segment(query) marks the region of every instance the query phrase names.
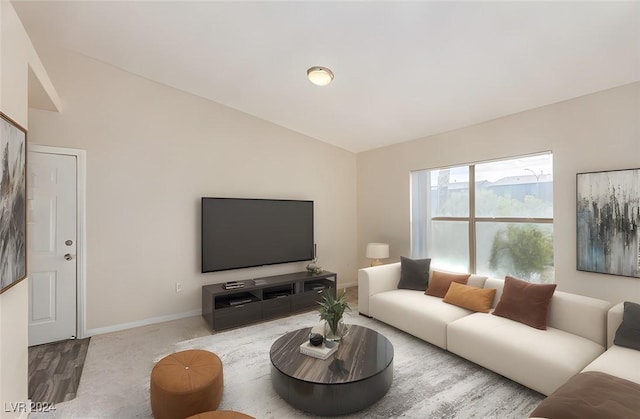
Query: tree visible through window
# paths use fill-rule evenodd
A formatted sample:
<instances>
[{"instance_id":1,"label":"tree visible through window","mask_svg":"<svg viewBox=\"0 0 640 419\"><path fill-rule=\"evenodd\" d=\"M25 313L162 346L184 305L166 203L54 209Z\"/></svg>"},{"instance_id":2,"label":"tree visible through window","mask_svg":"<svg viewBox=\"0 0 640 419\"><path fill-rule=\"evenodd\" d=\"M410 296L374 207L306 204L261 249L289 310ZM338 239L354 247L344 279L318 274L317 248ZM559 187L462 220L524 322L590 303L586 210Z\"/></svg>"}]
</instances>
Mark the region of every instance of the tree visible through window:
<instances>
[{"instance_id":1,"label":"tree visible through window","mask_svg":"<svg viewBox=\"0 0 640 419\"><path fill-rule=\"evenodd\" d=\"M494 277L514 276L533 282L553 282L553 177L552 154L542 154L440 169L414 171L411 175L411 198L412 252L414 257L431 257L433 266L456 271L467 271Z\"/></svg>"}]
</instances>

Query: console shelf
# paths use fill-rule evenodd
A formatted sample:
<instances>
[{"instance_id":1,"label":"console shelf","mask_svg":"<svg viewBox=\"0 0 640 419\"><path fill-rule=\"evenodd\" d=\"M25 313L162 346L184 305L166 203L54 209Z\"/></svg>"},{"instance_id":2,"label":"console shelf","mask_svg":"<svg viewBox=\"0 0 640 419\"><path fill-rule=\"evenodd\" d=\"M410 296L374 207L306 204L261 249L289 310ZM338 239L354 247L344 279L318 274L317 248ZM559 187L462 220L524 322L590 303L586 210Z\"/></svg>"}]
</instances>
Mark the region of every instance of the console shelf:
<instances>
[{"instance_id":1,"label":"console shelf","mask_svg":"<svg viewBox=\"0 0 640 419\"><path fill-rule=\"evenodd\" d=\"M286 316L292 313L318 308L318 302L326 289L331 289L335 298L337 286L337 274L330 272L324 271L320 274L313 274L306 272L302 272L252 279L245 280L243 288L228 290L223 288L223 284L215 284L202 286L202 315L206 320L212 330L220 330L244 325L273 318Z\"/></svg>"}]
</instances>

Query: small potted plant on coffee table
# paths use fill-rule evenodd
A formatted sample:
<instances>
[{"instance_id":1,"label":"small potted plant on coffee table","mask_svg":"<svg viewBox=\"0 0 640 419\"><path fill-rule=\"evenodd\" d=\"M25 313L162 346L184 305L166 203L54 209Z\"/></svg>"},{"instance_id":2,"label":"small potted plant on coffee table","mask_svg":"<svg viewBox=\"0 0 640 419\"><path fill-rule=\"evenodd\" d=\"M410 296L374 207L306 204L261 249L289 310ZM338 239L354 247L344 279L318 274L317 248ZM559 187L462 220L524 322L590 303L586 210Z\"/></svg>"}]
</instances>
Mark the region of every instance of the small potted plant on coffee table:
<instances>
[{"instance_id":1,"label":"small potted plant on coffee table","mask_svg":"<svg viewBox=\"0 0 640 419\"><path fill-rule=\"evenodd\" d=\"M332 341L336 342L341 340L346 335L347 329L346 325L342 321L343 316L346 311L351 311L346 299L345 293L337 297L334 297L333 290L329 287L325 292L322 298L319 302L320 307L319 311L321 320L325 320L326 324L325 333L325 341Z\"/></svg>"}]
</instances>

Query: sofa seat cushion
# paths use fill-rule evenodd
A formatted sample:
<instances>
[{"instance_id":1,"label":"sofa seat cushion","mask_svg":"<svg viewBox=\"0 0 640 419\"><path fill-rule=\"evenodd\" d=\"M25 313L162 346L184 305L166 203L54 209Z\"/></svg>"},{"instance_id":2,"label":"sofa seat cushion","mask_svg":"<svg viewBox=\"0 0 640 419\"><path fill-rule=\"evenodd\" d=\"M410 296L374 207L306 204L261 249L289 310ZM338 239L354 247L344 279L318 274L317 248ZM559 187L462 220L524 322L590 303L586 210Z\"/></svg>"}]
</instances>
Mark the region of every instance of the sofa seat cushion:
<instances>
[{"instance_id":1,"label":"sofa seat cushion","mask_svg":"<svg viewBox=\"0 0 640 419\"><path fill-rule=\"evenodd\" d=\"M445 349L447 340L446 336L447 324L474 312L454 305L444 303L441 298L424 295L423 292L399 289L376 294L370 297L369 306L369 314L374 318L402 330L428 342Z\"/></svg>"},{"instance_id":2,"label":"sofa seat cushion","mask_svg":"<svg viewBox=\"0 0 640 419\"><path fill-rule=\"evenodd\" d=\"M583 372L590 371L598 371L606 373L640 384L640 351L615 345L614 345L584 368Z\"/></svg>"},{"instance_id":3,"label":"sofa seat cushion","mask_svg":"<svg viewBox=\"0 0 640 419\"><path fill-rule=\"evenodd\" d=\"M447 349L465 358L546 395L550 394L571 377L579 372L599 355L604 352L604 347L588 339L551 327L544 330L535 329L524 324L491 314L475 313L450 323L447 328Z\"/></svg>"}]
</instances>

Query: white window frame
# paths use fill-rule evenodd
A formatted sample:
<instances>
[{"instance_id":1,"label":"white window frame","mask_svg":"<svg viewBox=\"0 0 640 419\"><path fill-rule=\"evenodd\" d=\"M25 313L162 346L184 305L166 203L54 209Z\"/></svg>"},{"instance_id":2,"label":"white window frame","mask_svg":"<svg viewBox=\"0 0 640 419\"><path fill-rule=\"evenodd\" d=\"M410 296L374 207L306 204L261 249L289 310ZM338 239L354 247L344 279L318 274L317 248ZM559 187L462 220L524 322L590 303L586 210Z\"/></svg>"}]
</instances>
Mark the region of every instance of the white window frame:
<instances>
[{"instance_id":1,"label":"white window frame","mask_svg":"<svg viewBox=\"0 0 640 419\"><path fill-rule=\"evenodd\" d=\"M495 223L549 224L553 224L554 217L476 217L475 192L476 194L475 169L477 165L499 161L506 161L526 157L532 157L538 155L552 155L551 151L540 153L509 157L479 162L412 171L410 188L411 192L411 245L412 257L418 258L427 257L430 253L430 234L432 221L468 222L468 259L469 263L468 272L477 274L476 245L476 227L478 223L488 222ZM430 205L421 206L414 201L414 192L426 187L430 189L430 175L432 171L457 168L466 166L469 171L469 216L438 216L432 217ZM424 172L426 179L418 179L414 175L419 172Z\"/></svg>"}]
</instances>

